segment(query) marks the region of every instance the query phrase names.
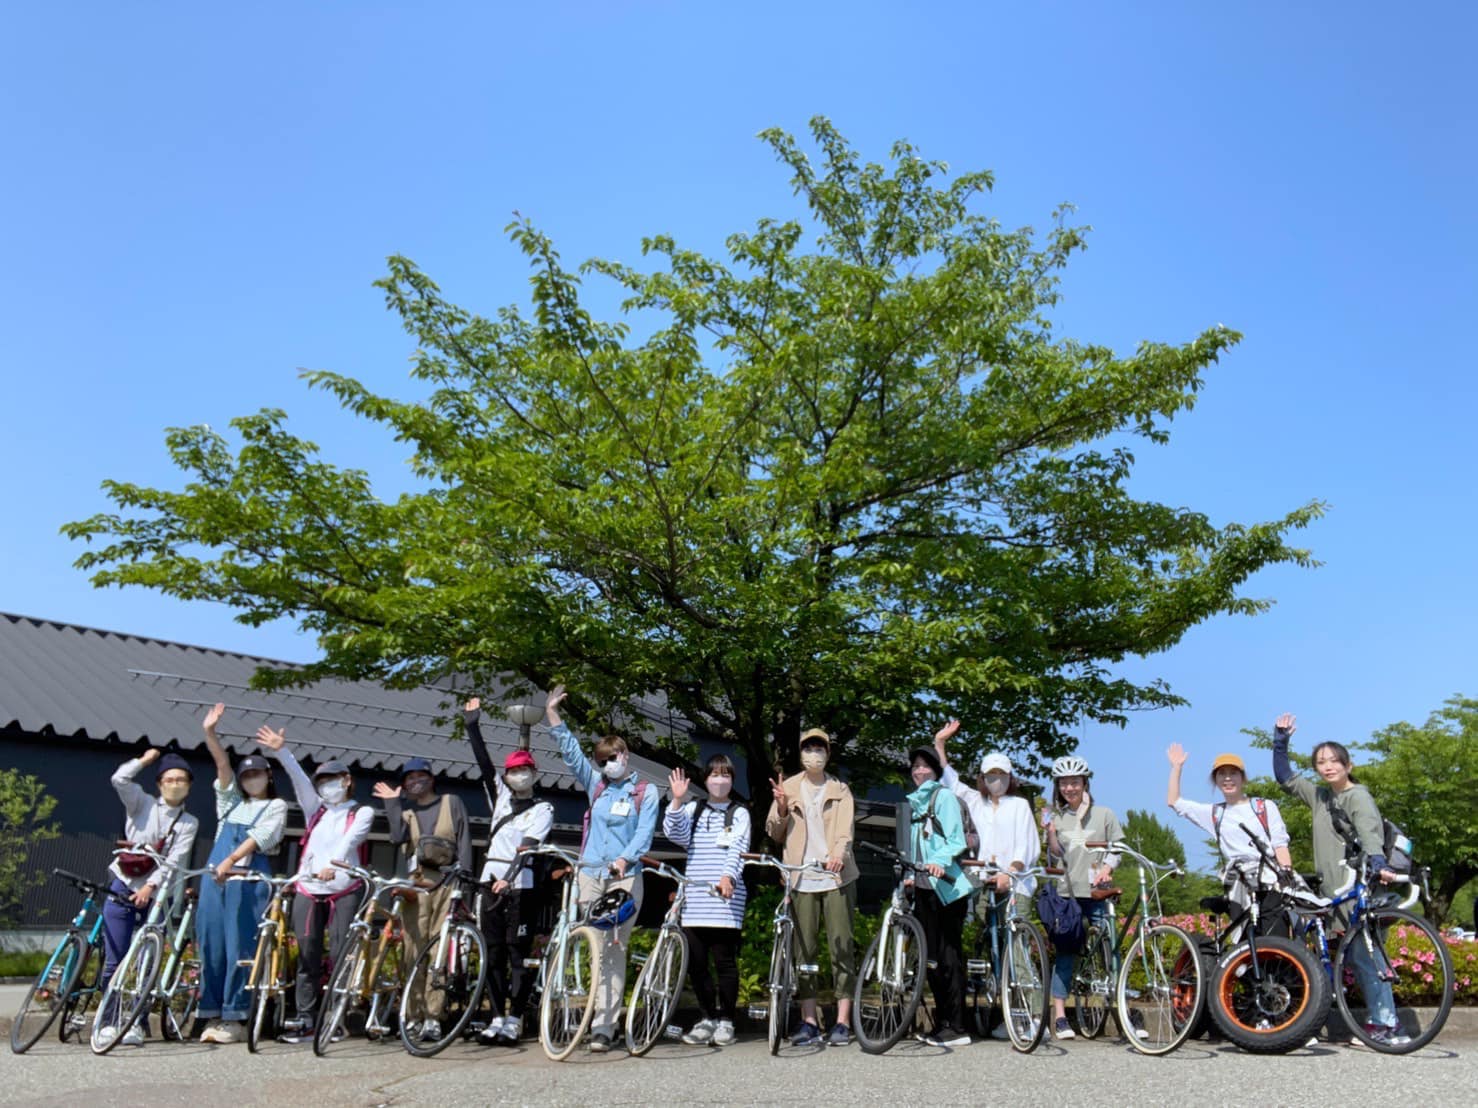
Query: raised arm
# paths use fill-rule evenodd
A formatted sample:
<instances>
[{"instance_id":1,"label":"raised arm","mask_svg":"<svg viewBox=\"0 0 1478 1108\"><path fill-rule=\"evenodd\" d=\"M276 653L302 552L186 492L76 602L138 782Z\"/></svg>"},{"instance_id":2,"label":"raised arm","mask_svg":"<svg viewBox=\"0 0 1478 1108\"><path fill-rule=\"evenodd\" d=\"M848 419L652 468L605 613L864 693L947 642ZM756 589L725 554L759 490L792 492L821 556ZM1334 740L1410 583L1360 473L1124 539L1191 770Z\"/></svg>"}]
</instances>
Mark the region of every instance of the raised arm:
<instances>
[{"instance_id":1,"label":"raised arm","mask_svg":"<svg viewBox=\"0 0 1478 1108\"><path fill-rule=\"evenodd\" d=\"M372 796L382 801L386 816L389 839L392 845L401 846L409 837L409 830L400 801L402 789L384 781L379 781L372 787Z\"/></svg>"},{"instance_id":2,"label":"raised arm","mask_svg":"<svg viewBox=\"0 0 1478 1108\"><path fill-rule=\"evenodd\" d=\"M772 805L766 819L765 828L766 834L777 843L783 843L787 830L790 818L789 802L781 779L771 779Z\"/></svg>"},{"instance_id":3,"label":"raised arm","mask_svg":"<svg viewBox=\"0 0 1478 1108\"><path fill-rule=\"evenodd\" d=\"M232 785L234 780L229 760L218 739L216 732L217 726L224 713L225 707L224 703L218 702L208 710L202 722L206 745L217 771L217 782L223 791Z\"/></svg>"},{"instance_id":4,"label":"raised arm","mask_svg":"<svg viewBox=\"0 0 1478 1108\"><path fill-rule=\"evenodd\" d=\"M1289 744L1292 735L1296 729L1296 718L1290 713L1283 713L1275 722L1273 742L1273 770L1275 779L1282 785L1286 786L1296 776L1288 756Z\"/></svg>"},{"instance_id":5,"label":"raised arm","mask_svg":"<svg viewBox=\"0 0 1478 1108\"><path fill-rule=\"evenodd\" d=\"M679 847L687 848L691 843L692 825L691 817L687 809L687 792L691 784L682 768L675 768L670 772L669 783L671 798L663 822L663 832L665 837Z\"/></svg>"},{"instance_id":6,"label":"raised arm","mask_svg":"<svg viewBox=\"0 0 1478 1108\"><path fill-rule=\"evenodd\" d=\"M1166 752L1171 765L1167 793L1167 804L1174 808L1181 797L1181 782L1183 769L1188 757L1181 745L1173 742Z\"/></svg>"},{"instance_id":7,"label":"raised arm","mask_svg":"<svg viewBox=\"0 0 1478 1108\"><path fill-rule=\"evenodd\" d=\"M559 744L562 758L587 794L591 792L598 777L596 769L585 754L576 736L564 723L558 709L568 694L561 683L550 691L546 704L545 719Z\"/></svg>"},{"instance_id":8,"label":"raised arm","mask_svg":"<svg viewBox=\"0 0 1478 1108\"><path fill-rule=\"evenodd\" d=\"M323 805L312 781L286 745L284 733L263 725L258 731L256 737L258 743L282 765L292 784L306 824Z\"/></svg>"},{"instance_id":9,"label":"raised arm","mask_svg":"<svg viewBox=\"0 0 1478 1108\"><path fill-rule=\"evenodd\" d=\"M154 804L154 800L135 780L137 775L161 756L159 748L150 748L137 758L130 759L122 764L111 777L111 783L129 815L137 823L142 826Z\"/></svg>"},{"instance_id":10,"label":"raised arm","mask_svg":"<svg viewBox=\"0 0 1478 1108\"><path fill-rule=\"evenodd\" d=\"M465 702L463 708L463 727L479 769L483 790L491 811L496 808L495 789L501 792L501 780L480 729L480 698L472 697Z\"/></svg>"}]
</instances>

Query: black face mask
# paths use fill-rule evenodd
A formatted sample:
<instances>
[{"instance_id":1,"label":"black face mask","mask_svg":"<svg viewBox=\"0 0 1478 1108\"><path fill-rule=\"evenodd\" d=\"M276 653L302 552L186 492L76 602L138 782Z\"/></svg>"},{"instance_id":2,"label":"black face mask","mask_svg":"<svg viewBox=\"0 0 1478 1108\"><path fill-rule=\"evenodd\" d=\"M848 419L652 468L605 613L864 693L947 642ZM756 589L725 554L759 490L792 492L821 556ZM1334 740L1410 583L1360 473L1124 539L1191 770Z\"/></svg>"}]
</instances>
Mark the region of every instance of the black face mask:
<instances>
[{"instance_id":1,"label":"black face mask","mask_svg":"<svg viewBox=\"0 0 1478 1108\"><path fill-rule=\"evenodd\" d=\"M408 782L403 786L406 792L412 799L419 799L425 796L431 791L432 784L429 780L420 779Z\"/></svg>"}]
</instances>

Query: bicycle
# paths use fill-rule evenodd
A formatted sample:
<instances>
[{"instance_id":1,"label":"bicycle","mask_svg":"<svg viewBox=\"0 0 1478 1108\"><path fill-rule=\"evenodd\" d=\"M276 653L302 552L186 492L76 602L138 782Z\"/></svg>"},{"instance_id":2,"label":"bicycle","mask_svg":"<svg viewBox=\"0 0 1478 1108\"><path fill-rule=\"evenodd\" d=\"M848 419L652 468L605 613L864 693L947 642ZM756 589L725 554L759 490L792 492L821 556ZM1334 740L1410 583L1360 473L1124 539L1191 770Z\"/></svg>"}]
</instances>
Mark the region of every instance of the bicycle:
<instances>
[{"instance_id":1,"label":"bicycle","mask_svg":"<svg viewBox=\"0 0 1478 1108\"><path fill-rule=\"evenodd\" d=\"M836 876L818 861L797 865L789 865L763 853L745 853L740 856L745 861L779 870L784 875L781 900L777 906L773 921L775 934L768 983L770 999L767 1011L767 1031L770 1054L775 1056L788 1031L789 1012L797 986L798 973L816 974L820 971L816 964L798 965L793 956L794 922L790 913L793 891L790 878L804 873L825 874L835 880Z\"/></svg>"},{"instance_id":2,"label":"bicycle","mask_svg":"<svg viewBox=\"0 0 1478 1108\"><path fill-rule=\"evenodd\" d=\"M1303 894L1297 887L1280 889L1285 899L1285 914L1294 937L1312 951L1328 978L1336 1007L1355 1038L1381 1053L1404 1054L1423 1048L1439 1034L1451 1010L1455 988L1450 952L1429 920L1410 911L1420 898L1423 883L1404 875L1391 884L1407 884L1406 896L1393 901L1394 892L1371 895L1370 886L1347 864L1347 881L1327 899L1314 895L1320 878L1305 879L1313 890ZM1399 1034L1409 1041L1395 1042L1373 1036L1365 1029L1367 1011L1352 1003L1349 990L1359 982L1346 958L1352 942L1363 944L1377 973L1392 986ZM1331 955L1325 923L1347 904L1351 912L1344 938ZM1434 994L1438 998L1434 1017L1423 1027L1416 1023L1416 1014ZM1263 842L1250 835L1266 861L1272 857ZM1420 973L1400 974L1401 968L1421 965ZM1417 940L1425 941L1431 951L1422 951ZM1393 931L1396 951L1391 950Z\"/></svg>"},{"instance_id":3,"label":"bicycle","mask_svg":"<svg viewBox=\"0 0 1478 1108\"><path fill-rule=\"evenodd\" d=\"M1040 867L1020 870L1002 869L987 861L962 859L962 866L979 869L987 884L988 919L995 918L996 924L983 924L978 934L976 956L966 961L966 980L971 989L977 1033L984 1036L990 1033L988 1011L998 1003L1013 1048L1026 1054L1034 1051L1043 1039L1049 1021L1051 1005L1045 940L1038 929L1018 913L1016 885L1045 875ZM1013 884L1010 892L1000 895L990 882L999 874L1005 874ZM1005 932L1004 951L1001 931Z\"/></svg>"},{"instance_id":4,"label":"bicycle","mask_svg":"<svg viewBox=\"0 0 1478 1108\"><path fill-rule=\"evenodd\" d=\"M269 885L271 896L257 927L257 944L252 958L243 960L238 964L250 968L246 988L252 997L247 1022L247 1046L250 1053L258 1053L262 1044L285 1023L287 1002L293 986L293 950L287 903L293 892L296 876L274 877L252 870L231 870L227 880L257 881Z\"/></svg>"},{"instance_id":5,"label":"bicycle","mask_svg":"<svg viewBox=\"0 0 1478 1108\"><path fill-rule=\"evenodd\" d=\"M93 1023L90 1040L92 1053L104 1056L120 1043L129 1030L156 1005L160 1011L161 1032L166 1039L183 1042L187 1038L200 995L200 964L198 958L187 957L192 943L197 890L185 883L196 877L215 873L212 867L190 870L174 868L168 859L146 846L125 844L124 850L148 854L161 869L170 870L155 895L144 923L134 930L133 939L98 1001L98 1014ZM118 1023L109 1022L113 1012L122 1016ZM179 921L170 927L177 910Z\"/></svg>"},{"instance_id":6,"label":"bicycle","mask_svg":"<svg viewBox=\"0 0 1478 1108\"><path fill-rule=\"evenodd\" d=\"M580 863L576 855L551 843L521 851L530 854L543 854L558 858L566 864L565 868L551 873L551 879L563 881L561 906L540 962L535 988L539 996L540 1042L546 1056L555 1061L562 1061L572 1053L585 1034L593 1016L602 950L603 936L585 922L579 906L577 873Z\"/></svg>"},{"instance_id":7,"label":"bicycle","mask_svg":"<svg viewBox=\"0 0 1478 1108\"><path fill-rule=\"evenodd\" d=\"M110 892L105 884L90 881L62 869L53 869L52 874L71 884L85 897L66 934L59 941L22 1002L12 1024L10 1039L12 1052L22 1054L38 1041L59 1017L59 1040L65 1044L71 1035L79 1035L87 1014L100 992L99 983L103 960L102 940L103 920L100 901L111 898L123 904L124 899Z\"/></svg>"},{"instance_id":8,"label":"bicycle","mask_svg":"<svg viewBox=\"0 0 1478 1108\"><path fill-rule=\"evenodd\" d=\"M642 967L634 985L625 1020L628 1051L633 1058L647 1053L666 1030L679 1002L686 977L690 951L687 938L680 924L689 885L699 884L655 857L643 856L640 861L646 869L675 882L677 887L652 949L641 961ZM717 885L709 885L709 891L717 895Z\"/></svg>"},{"instance_id":9,"label":"bicycle","mask_svg":"<svg viewBox=\"0 0 1478 1108\"><path fill-rule=\"evenodd\" d=\"M366 1010L365 1035L373 1041L384 1038L391 1030L385 1021L401 996L403 975L404 934L401 919L404 904L415 900L418 886L405 878L386 878L363 867L335 860L332 864L363 881L369 890L336 955L334 968L323 996L322 1013L314 1032L313 1049L315 1056L324 1057L329 1046L343 1038L348 1014L364 1006ZM382 910L379 901L388 893L389 907Z\"/></svg>"},{"instance_id":10,"label":"bicycle","mask_svg":"<svg viewBox=\"0 0 1478 1108\"><path fill-rule=\"evenodd\" d=\"M1210 976L1208 1002L1214 1024L1227 1039L1251 1053L1283 1053L1305 1045L1326 1022L1331 1002L1331 981L1305 943L1276 935L1260 934L1262 914L1260 901L1263 868L1271 861L1274 873L1280 870L1269 851L1251 877L1241 867L1232 869L1232 878L1246 890L1248 904L1234 915L1227 897L1208 898L1201 903L1228 916L1228 922L1215 936L1216 960ZM1286 888L1281 895L1310 911L1324 910L1328 900ZM1243 825L1253 842L1261 841Z\"/></svg>"},{"instance_id":11,"label":"bicycle","mask_svg":"<svg viewBox=\"0 0 1478 1108\"><path fill-rule=\"evenodd\" d=\"M405 982L399 1009L400 1037L407 1052L419 1057L433 1057L461 1035L479 1008L487 972L485 941L477 924L482 912L469 910L465 893L472 889L474 902L479 908L483 887L472 872L456 864L445 871L433 888L452 883L450 902L435 939L422 949ZM440 1029L436 1036L424 1037L425 1023L412 1034L411 1003L423 988L428 1018L433 1009L442 1012L435 1020Z\"/></svg>"},{"instance_id":12,"label":"bicycle","mask_svg":"<svg viewBox=\"0 0 1478 1108\"><path fill-rule=\"evenodd\" d=\"M853 995L854 1031L863 1052L876 1055L892 1048L913 1026L925 983L928 951L922 926L913 912L915 878L928 875L924 867L910 861L897 851L864 841L859 846L890 859L898 882L877 931L862 961Z\"/></svg>"}]
</instances>

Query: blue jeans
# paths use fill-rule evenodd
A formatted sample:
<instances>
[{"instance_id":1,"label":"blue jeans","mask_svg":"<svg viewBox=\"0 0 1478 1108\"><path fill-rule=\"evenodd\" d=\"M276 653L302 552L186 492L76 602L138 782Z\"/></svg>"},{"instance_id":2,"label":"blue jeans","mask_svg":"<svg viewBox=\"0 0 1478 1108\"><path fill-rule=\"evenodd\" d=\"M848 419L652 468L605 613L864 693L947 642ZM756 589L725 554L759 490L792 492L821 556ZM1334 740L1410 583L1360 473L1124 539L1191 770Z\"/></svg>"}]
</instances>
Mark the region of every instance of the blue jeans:
<instances>
[{"instance_id":1,"label":"blue jeans","mask_svg":"<svg viewBox=\"0 0 1478 1108\"><path fill-rule=\"evenodd\" d=\"M1064 1000L1068 997L1077 955L1072 953L1059 953L1055 954L1052 972L1051 994L1053 998ZM1091 923L1104 919L1107 915L1107 902L1086 897L1077 897L1076 899L1083 912L1085 930Z\"/></svg>"},{"instance_id":2,"label":"blue jeans","mask_svg":"<svg viewBox=\"0 0 1478 1108\"><path fill-rule=\"evenodd\" d=\"M1347 932L1343 940L1348 944L1346 962L1354 972L1367 1008L1366 1023L1396 1028L1398 1022L1391 983L1381 979L1371 953L1367 948L1362 932ZM1377 940L1384 937L1376 935Z\"/></svg>"},{"instance_id":3,"label":"blue jeans","mask_svg":"<svg viewBox=\"0 0 1478 1108\"><path fill-rule=\"evenodd\" d=\"M195 933L201 962L201 988L198 1016L235 1022L246 1020L250 1002L246 987L251 965L241 966L240 961L254 958L257 925L270 899L269 887L259 882L228 881L222 886L208 876L200 881ZM208 860L213 866L228 858L246 837L246 825L227 824L221 828ZM270 863L258 853L238 866L270 875Z\"/></svg>"}]
</instances>

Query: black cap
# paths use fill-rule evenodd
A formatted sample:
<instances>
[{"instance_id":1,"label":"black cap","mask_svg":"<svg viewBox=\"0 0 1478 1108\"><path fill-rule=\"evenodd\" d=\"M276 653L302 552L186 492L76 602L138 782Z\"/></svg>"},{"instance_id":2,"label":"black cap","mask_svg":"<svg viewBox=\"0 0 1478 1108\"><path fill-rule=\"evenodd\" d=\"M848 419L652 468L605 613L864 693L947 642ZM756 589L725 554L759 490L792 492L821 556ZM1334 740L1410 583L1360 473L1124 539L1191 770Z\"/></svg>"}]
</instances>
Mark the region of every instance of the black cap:
<instances>
[{"instance_id":1,"label":"black cap","mask_svg":"<svg viewBox=\"0 0 1478 1108\"><path fill-rule=\"evenodd\" d=\"M236 769L237 778L248 772L257 770L270 772L270 766L267 760L259 755L249 755L241 760Z\"/></svg>"},{"instance_id":2,"label":"black cap","mask_svg":"<svg viewBox=\"0 0 1478 1108\"><path fill-rule=\"evenodd\" d=\"M166 773L172 770L182 770L193 780L193 773L187 761L177 753L169 752L160 757L156 764L156 781Z\"/></svg>"},{"instance_id":3,"label":"black cap","mask_svg":"<svg viewBox=\"0 0 1478 1108\"><path fill-rule=\"evenodd\" d=\"M934 773L937 780L942 778L943 766L934 748L926 746L920 746L910 751L908 761L910 768L916 759L924 759Z\"/></svg>"}]
</instances>

